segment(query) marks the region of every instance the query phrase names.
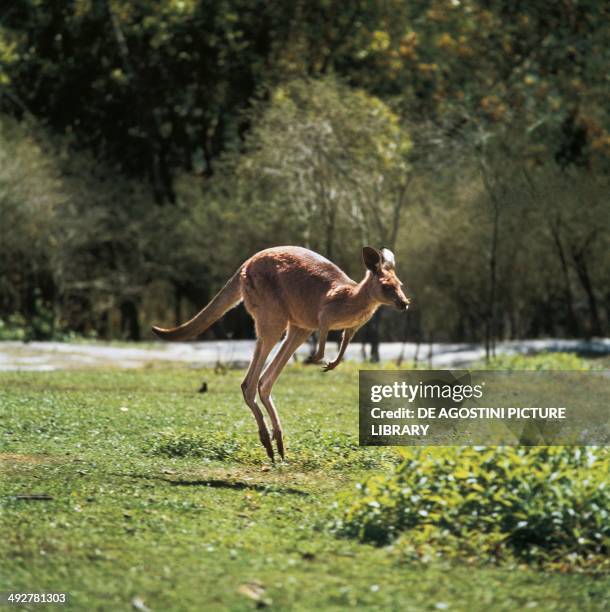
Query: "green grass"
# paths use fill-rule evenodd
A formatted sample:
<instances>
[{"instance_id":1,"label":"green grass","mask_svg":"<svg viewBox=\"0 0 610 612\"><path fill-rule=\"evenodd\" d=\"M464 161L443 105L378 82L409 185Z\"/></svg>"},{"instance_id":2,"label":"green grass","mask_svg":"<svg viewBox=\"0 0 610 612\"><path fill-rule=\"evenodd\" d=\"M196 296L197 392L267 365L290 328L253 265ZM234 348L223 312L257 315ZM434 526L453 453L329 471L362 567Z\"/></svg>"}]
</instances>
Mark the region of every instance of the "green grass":
<instances>
[{"instance_id":1,"label":"green grass","mask_svg":"<svg viewBox=\"0 0 610 612\"><path fill-rule=\"evenodd\" d=\"M482 361L475 367L488 370L581 370L600 369L601 363L597 363L593 360L588 360L577 355L568 353L544 351L536 354L509 354L499 355L491 359L489 363Z\"/></svg>"},{"instance_id":2,"label":"green grass","mask_svg":"<svg viewBox=\"0 0 610 612\"><path fill-rule=\"evenodd\" d=\"M278 383L275 395L286 432L288 463L270 467L258 443L254 420L242 402L239 385L244 372L215 373L211 370L167 369L0 374L0 413L2 420L2 541L0 545L0 590L69 592L71 610L131 610L136 596L151 610L251 610L258 605L248 592L279 610L337 609L348 606L376 609L427 610L513 610L523 608L550 610L602 610L607 605L608 585L602 578L581 574L544 573L525 566L515 568L469 567L457 562L407 563L389 549L334 537L328 528L336 500L368 476L392 470L399 457L394 449L357 448L357 368L349 364L324 375L316 367L291 366ZM19 495L45 494L52 499L23 499ZM208 393L196 393L204 379L208 384Z\"/></svg>"}]
</instances>

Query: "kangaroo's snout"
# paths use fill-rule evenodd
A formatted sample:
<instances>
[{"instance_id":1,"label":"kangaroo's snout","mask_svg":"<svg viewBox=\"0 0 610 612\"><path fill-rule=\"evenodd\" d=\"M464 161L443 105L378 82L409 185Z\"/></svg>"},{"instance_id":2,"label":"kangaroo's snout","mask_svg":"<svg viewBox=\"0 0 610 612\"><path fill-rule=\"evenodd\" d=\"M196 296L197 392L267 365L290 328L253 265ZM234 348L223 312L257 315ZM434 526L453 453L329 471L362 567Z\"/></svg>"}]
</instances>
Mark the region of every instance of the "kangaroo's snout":
<instances>
[{"instance_id":1,"label":"kangaroo's snout","mask_svg":"<svg viewBox=\"0 0 610 612\"><path fill-rule=\"evenodd\" d=\"M409 298L405 297L404 298L399 298L395 301L395 305L396 309L400 311L404 311L408 310L411 301Z\"/></svg>"}]
</instances>

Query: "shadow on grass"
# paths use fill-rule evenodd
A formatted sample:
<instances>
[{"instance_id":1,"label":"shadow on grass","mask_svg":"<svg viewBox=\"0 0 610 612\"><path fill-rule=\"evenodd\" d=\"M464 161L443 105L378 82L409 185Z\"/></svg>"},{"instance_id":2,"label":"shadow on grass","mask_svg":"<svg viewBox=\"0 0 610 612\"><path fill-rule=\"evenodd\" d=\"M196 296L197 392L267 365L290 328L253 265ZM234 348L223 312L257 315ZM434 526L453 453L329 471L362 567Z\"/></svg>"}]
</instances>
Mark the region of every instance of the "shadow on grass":
<instances>
[{"instance_id":1,"label":"shadow on grass","mask_svg":"<svg viewBox=\"0 0 610 612\"><path fill-rule=\"evenodd\" d=\"M268 485L244 482L242 481L218 479L184 480L161 479L169 483L174 486L197 486L217 488L224 488L238 490L253 490L261 492L275 492L294 495L309 496L307 492L297 489L279 486L272 484Z\"/></svg>"},{"instance_id":2,"label":"shadow on grass","mask_svg":"<svg viewBox=\"0 0 610 612\"><path fill-rule=\"evenodd\" d=\"M246 482L242 480L212 478L198 479L183 479L167 478L159 476L140 474L134 474L116 473L112 475L130 478L159 481L174 486L184 486L205 487L238 490L251 490L264 493L269 493L271 492L292 495L309 496L308 492L290 487L286 487L272 483L266 484Z\"/></svg>"}]
</instances>

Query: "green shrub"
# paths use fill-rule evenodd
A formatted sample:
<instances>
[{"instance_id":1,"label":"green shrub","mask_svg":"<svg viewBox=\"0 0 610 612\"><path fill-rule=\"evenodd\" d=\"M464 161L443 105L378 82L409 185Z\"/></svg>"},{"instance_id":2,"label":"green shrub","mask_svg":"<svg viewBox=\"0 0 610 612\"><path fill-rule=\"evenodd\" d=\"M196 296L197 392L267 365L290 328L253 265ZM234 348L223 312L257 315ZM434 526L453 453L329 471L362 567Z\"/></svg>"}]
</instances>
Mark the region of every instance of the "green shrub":
<instances>
[{"instance_id":1,"label":"green shrub","mask_svg":"<svg viewBox=\"0 0 610 612\"><path fill-rule=\"evenodd\" d=\"M20 341L24 340L26 336L25 321L21 315L13 315L4 320L0 319L0 341Z\"/></svg>"},{"instance_id":2,"label":"green shrub","mask_svg":"<svg viewBox=\"0 0 610 612\"><path fill-rule=\"evenodd\" d=\"M32 317L28 320L20 313L13 314L5 320L0 319L0 341L50 341L67 342L77 340L80 336L73 331L62 329L57 322L53 309L38 297L35 301L35 309ZM87 338L93 339L96 334L89 334Z\"/></svg>"},{"instance_id":3,"label":"green shrub","mask_svg":"<svg viewBox=\"0 0 610 612\"><path fill-rule=\"evenodd\" d=\"M492 370L590 370L594 369L593 364L573 353L551 352L542 352L534 355L510 354L499 355L486 364L479 364L481 369Z\"/></svg>"},{"instance_id":4,"label":"green shrub","mask_svg":"<svg viewBox=\"0 0 610 612\"><path fill-rule=\"evenodd\" d=\"M391 475L376 476L361 484L357 495L343 500L341 514L333 526L342 535L381 545L396 541L396 549L407 558L427 559L442 556L474 557L484 561L515 559L559 566L600 568L600 563L610 551L610 488L608 484L610 454L606 449L571 447L478 447L471 448L422 449L414 451L402 450L404 460Z\"/></svg>"}]
</instances>

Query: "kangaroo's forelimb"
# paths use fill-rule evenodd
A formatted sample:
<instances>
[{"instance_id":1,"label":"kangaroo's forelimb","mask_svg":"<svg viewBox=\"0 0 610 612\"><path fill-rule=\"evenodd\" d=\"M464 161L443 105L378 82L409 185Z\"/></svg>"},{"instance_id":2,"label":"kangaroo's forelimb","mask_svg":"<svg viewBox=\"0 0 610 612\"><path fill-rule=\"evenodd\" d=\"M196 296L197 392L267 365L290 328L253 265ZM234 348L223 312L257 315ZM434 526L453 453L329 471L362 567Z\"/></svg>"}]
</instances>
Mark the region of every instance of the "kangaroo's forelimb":
<instances>
[{"instance_id":1,"label":"kangaroo's forelimb","mask_svg":"<svg viewBox=\"0 0 610 612\"><path fill-rule=\"evenodd\" d=\"M325 351L325 347L328 334L328 328L320 328L319 333L318 347L316 352L311 359L311 363L315 364L319 363L323 360Z\"/></svg>"},{"instance_id":2,"label":"kangaroo's forelimb","mask_svg":"<svg viewBox=\"0 0 610 612\"><path fill-rule=\"evenodd\" d=\"M353 328L344 329L343 332L339 352L337 356L333 361L326 364L321 370L325 372L335 369L341 361L348 346L351 340L355 334L358 328L355 327Z\"/></svg>"}]
</instances>

